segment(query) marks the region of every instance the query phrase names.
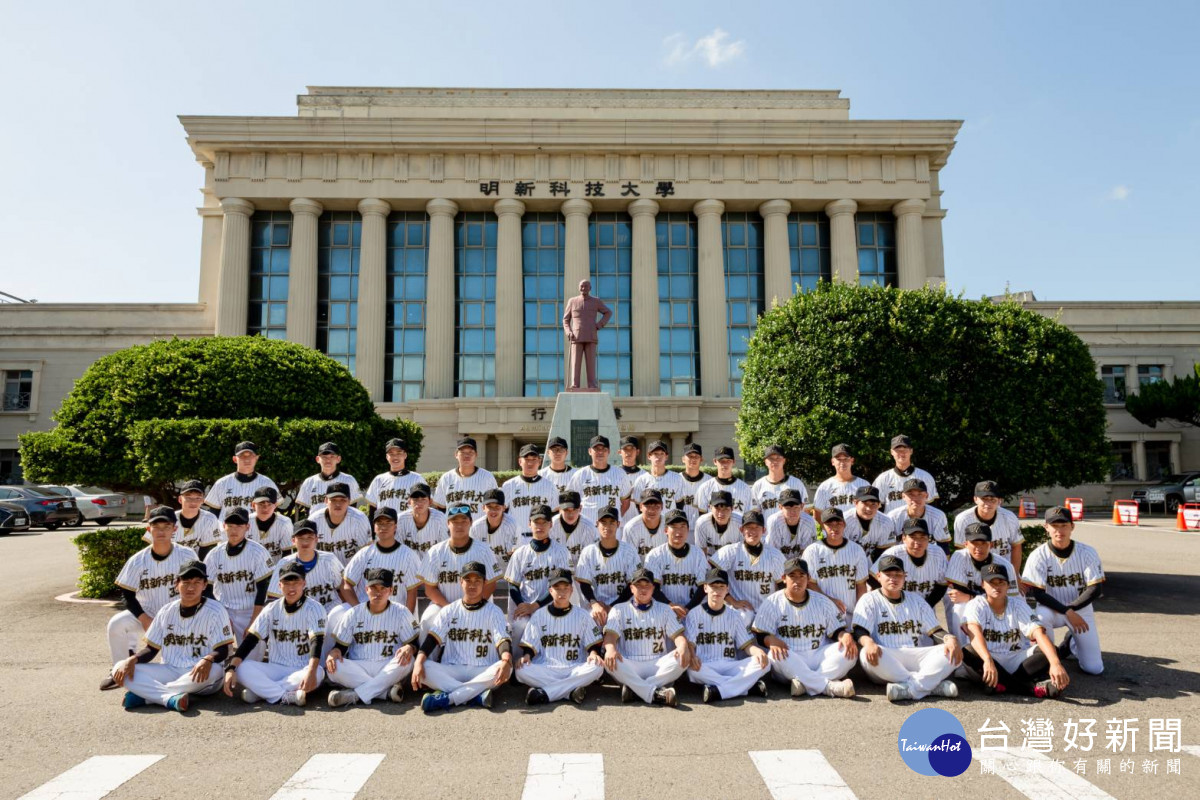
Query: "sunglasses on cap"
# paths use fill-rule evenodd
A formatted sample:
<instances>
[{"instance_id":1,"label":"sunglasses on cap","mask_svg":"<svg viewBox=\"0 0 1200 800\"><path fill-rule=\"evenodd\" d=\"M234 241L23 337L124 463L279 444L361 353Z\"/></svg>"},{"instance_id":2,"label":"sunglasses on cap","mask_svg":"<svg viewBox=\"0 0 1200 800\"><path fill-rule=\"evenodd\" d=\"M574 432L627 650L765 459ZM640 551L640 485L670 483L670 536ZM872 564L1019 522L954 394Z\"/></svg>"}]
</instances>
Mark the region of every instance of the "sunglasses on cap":
<instances>
[{"instance_id":1,"label":"sunglasses on cap","mask_svg":"<svg viewBox=\"0 0 1200 800\"><path fill-rule=\"evenodd\" d=\"M447 517L457 516L458 515L471 515L471 509L469 505L465 504L457 504L448 507L447 512Z\"/></svg>"}]
</instances>

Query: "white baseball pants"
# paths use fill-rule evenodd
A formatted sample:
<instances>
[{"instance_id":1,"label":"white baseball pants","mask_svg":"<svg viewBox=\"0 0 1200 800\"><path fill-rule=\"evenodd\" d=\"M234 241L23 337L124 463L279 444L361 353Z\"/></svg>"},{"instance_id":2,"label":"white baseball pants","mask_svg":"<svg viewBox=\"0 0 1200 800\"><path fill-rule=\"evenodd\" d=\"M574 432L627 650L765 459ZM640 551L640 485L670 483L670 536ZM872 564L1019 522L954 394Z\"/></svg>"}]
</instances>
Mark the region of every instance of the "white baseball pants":
<instances>
[{"instance_id":1,"label":"white baseball pants","mask_svg":"<svg viewBox=\"0 0 1200 800\"><path fill-rule=\"evenodd\" d=\"M685 672L685 667L681 665L673 650L655 660L637 661L626 658L617 661L615 670L605 670L618 682L628 687L647 703L652 703L655 689L672 685Z\"/></svg>"},{"instance_id":2,"label":"white baseball pants","mask_svg":"<svg viewBox=\"0 0 1200 800\"><path fill-rule=\"evenodd\" d=\"M229 616L235 639L238 645L243 641L247 630L252 621L254 611L251 607L246 609L226 609ZM262 661L265 650L264 642L260 641L245 660Z\"/></svg>"},{"instance_id":3,"label":"white baseball pants","mask_svg":"<svg viewBox=\"0 0 1200 800\"><path fill-rule=\"evenodd\" d=\"M941 645L922 647L882 648L878 664L870 665L861 649L859 660L868 677L876 683L897 683L905 685L914 699L921 699L929 695L939 683L949 677L954 668Z\"/></svg>"},{"instance_id":4,"label":"white baseball pants","mask_svg":"<svg viewBox=\"0 0 1200 800\"><path fill-rule=\"evenodd\" d=\"M224 669L218 664L212 664L207 682L199 683L190 678L191 667L177 667L164 664L147 663L136 665L133 676L126 678L123 688L151 703L166 706L168 698L180 694L210 694L218 690L224 677Z\"/></svg>"},{"instance_id":5,"label":"white baseball pants","mask_svg":"<svg viewBox=\"0 0 1200 800\"><path fill-rule=\"evenodd\" d=\"M800 651L794 648L789 648L788 655L782 660L771 659L771 669L773 674L785 680L799 679L810 696L823 694L830 680L842 679L856 663L853 659L847 659L845 653L836 641L815 650Z\"/></svg>"},{"instance_id":6,"label":"white baseball pants","mask_svg":"<svg viewBox=\"0 0 1200 800\"><path fill-rule=\"evenodd\" d=\"M278 703L286 693L299 689L304 680L308 665L300 667L260 662L243 661L236 670L238 684L248 689L268 703ZM324 677L324 669L318 665L316 679L319 686Z\"/></svg>"},{"instance_id":7,"label":"white baseball pants","mask_svg":"<svg viewBox=\"0 0 1200 800\"><path fill-rule=\"evenodd\" d=\"M332 608L326 610L326 626L321 655L321 663L323 664L330 651L336 643L333 633L337 628L337 625L341 618L352 610L352 606L343 602Z\"/></svg>"},{"instance_id":8,"label":"white baseball pants","mask_svg":"<svg viewBox=\"0 0 1200 800\"><path fill-rule=\"evenodd\" d=\"M439 606L433 603L429 604L420 617L421 640L423 641L430 633L435 620L445 606ZM512 641L519 641L515 639Z\"/></svg>"},{"instance_id":9,"label":"white baseball pants","mask_svg":"<svg viewBox=\"0 0 1200 800\"><path fill-rule=\"evenodd\" d=\"M362 703L368 705L374 700L384 697L390 688L411 674L414 664L413 660L402 666L393 658L369 661L345 659L337 662L336 670L327 672L328 680L340 686L354 690Z\"/></svg>"},{"instance_id":10,"label":"white baseball pants","mask_svg":"<svg viewBox=\"0 0 1200 800\"><path fill-rule=\"evenodd\" d=\"M728 699L745 695L771 668L770 663L762 667L752 657L743 659L725 659L702 662L698 670L689 669L687 673L689 680L696 684L716 686L722 699Z\"/></svg>"},{"instance_id":11,"label":"white baseball pants","mask_svg":"<svg viewBox=\"0 0 1200 800\"><path fill-rule=\"evenodd\" d=\"M452 704L457 705L465 704L488 689L493 688L502 663L498 661L486 666L447 664L430 659L426 659L424 666L425 671L424 684L434 689L448 693Z\"/></svg>"},{"instance_id":12,"label":"white baseball pants","mask_svg":"<svg viewBox=\"0 0 1200 800\"><path fill-rule=\"evenodd\" d=\"M1061 627L1066 627L1071 638L1069 647L1072 654L1078 659L1080 668L1085 673L1096 675L1101 674L1104 668L1101 652L1100 641L1092 606L1088 606L1076 612L1088 623L1088 631L1080 634L1071 630L1065 614L1060 614L1039 604L1036 609L1037 614L1046 627L1051 639L1054 640L1054 631Z\"/></svg>"},{"instance_id":13,"label":"white baseball pants","mask_svg":"<svg viewBox=\"0 0 1200 800\"><path fill-rule=\"evenodd\" d=\"M107 627L107 636L113 665L124 660L140 649L145 632L140 621L131 612L124 610L113 616L109 621Z\"/></svg>"},{"instance_id":14,"label":"white baseball pants","mask_svg":"<svg viewBox=\"0 0 1200 800\"><path fill-rule=\"evenodd\" d=\"M563 699L578 687L590 685L600 678L604 671L603 666L587 662L571 667L557 667L532 663L516 670L517 680L526 685L543 689L551 702Z\"/></svg>"}]
</instances>

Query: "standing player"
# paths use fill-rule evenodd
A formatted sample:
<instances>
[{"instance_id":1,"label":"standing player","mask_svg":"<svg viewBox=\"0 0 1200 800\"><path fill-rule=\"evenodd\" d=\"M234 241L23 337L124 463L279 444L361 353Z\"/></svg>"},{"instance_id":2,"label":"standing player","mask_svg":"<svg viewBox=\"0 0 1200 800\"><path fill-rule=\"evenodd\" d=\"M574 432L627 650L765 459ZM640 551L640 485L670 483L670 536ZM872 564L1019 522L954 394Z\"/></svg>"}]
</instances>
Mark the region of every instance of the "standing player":
<instances>
[{"instance_id":1,"label":"standing player","mask_svg":"<svg viewBox=\"0 0 1200 800\"><path fill-rule=\"evenodd\" d=\"M508 515L522 534L529 530L529 513L532 508L541 505L556 506L559 495L559 489L554 483L537 472L541 463L541 454L536 445L528 444L520 448L518 461L522 473L508 480L502 486L503 496L507 499Z\"/></svg>"},{"instance_id":2,"label":"standing player","mask_svg":"<svg viewBox=\"0 0 1200 800\"><path fill-rule=\"evenodd\" d=\"M930 538L934 540L947 557L952 551L951 540L946 514L939 509L928 504L928 489L924 481L918 478L910 478L903 485L903 505L888 513L897 530L901 530L909 519L919 519L925 521Z\"/></svg>"},{"instance_id":3,"label":"standing player","mask_svg":"<svg viewBox=\"0 0 1200 800\"><path fill-rule=\"evenodd\" d=\"M477 466L478 453L475 438L463 437L457 441L455 456L457 467L442 474L438 480L433 497L433 502L440 510L464 503L470 507L472 518L476 519L483 515L482 502L484 493L497 487L494 476L487 470Z\"/></svg>"},{"instance_id":4,"label":"standing player","mask_svg":"<svg viewBox=\"0 0 1200 800\"><path fill-rule=\"evenodd\" d=\"M914 479L923 481L927 487L929 500L936 500L938 496L935 481L930 473L912 464L913 450L911 440L907 435L896 435L891 442L891 451L895 466L879 475L872 484L878 489L884 505L884 512L888 514L905 506L904 496L904 486L907 482Z\"/></svg>"},{"instance_id":5,"label":"standing player","mask_svg":"<svg viewBox=\"0 0 1200 800\"><path fill-rule=\"evenodd\" d=\"M855 693L853 682L845 677L855 663L857 648L845 618L827 596L809 591L809 568L803 559L792 558L783 566L785 588L773 594L762 604L754 618L751 629L760 647L768 649L773 676L790 683L790 695L797 698L822 694L832 697L851 698Z\"/></svg>"},{"instance_id":6,"label":"standing player","mask_svg":"<svg viewBox=\"0 0 1200 800\"><path fill-rule=\"evenodd\" d=\"M388 600L399 596L399 604L403 605L411 612L415 613L418 590L422 583L419 573L422 557L397 538L397 515L395 509L389 506L378 509L373 522L375 541L355 554L345 568L343 578L344 583L342 595L353 592L359 604L368 601L370 593L366 577L371 569L383 569L390 573Z\"/></svg>"},{"instance_id":7,"label":"standing player","mask_svg":"<svg viewBox=\"0 0 1200 800\"><path fill-rule=\"evenodd\" d=\"M269 553L263 546L247 538L249 519L244 509L235 508L226 515L225 522L226 539L204 558L205 571L212 576L211 594L227 611L236 641L241 641L250 625L266 604L272 571Z\"/></svg>"},{"instance_id":8,"label":"standing player","mask_svg":"<svg viewBox=\"0 0 1200 800\"><path fill-rule=\"evenodd\" d=\"M234 507L241 507L249 511L254 492L265 486L274 488L278 494L278 487L270 478L255 471L259 458L258 446L252 442L244 441L236 445L232 459L236 466L236 471L218 479L211 488L205 498L204 503L223 520L226 513Z\"/></svg>"},{"instance_id":9,"label":"standing player","mask_svg":"<svg viewBox=\"0 0 1200 800\"><path fill-rule=\"evenodd\" d=\"M510 588L509 621L513 638L519 640L533 613L551 602L548 579L553 570L569 570L570 556L566 548L549 537L552 513L548 506L538 506L531 513L530 523L532 534L531 540L517 548L508 562L504 577Z\"/></svg>"},{"instance_id":10,"label":"standing player","mask_svg":"<svg viewBox=\"0 0 1200 800\"><path fill-rule=\"evenodd\" d=\"M317 526L310 520L302 520L294 526L292 541L295 552L280 559L275 565L268 594L273 600L283 596L281 582L285 565L296 563L304 576L306 596L322 606L326 612L332 612L344 603L348 606L352 598L356 600L353 591L345 591L343 585L343 565L334 554L317 550Z\"/></svg>"},{"instance_id":11,"label":"standing player","mask_svg":"<svg viewBox=\"0 0 1200 800\"><path fill-rule=\"evenodd\" d=\"M897 543L897 531L893 520L886 515L880 513L881 504L878 489L873 486L859 487L854 496L854 514L846 518L845 536L848 540L858 543L872 560L878 558L882 552Z\"/></svg>"},{"instance_id":12,"label":"standing player","mask_svg":"<svg viewBox=\"0 0 1200 800\"><path fill-rule=\"evenodd\" d=\"M401 438L392 438L385 445L385 456L389 466L389 470L378 475L373 479L364 496L373 509L388 507L395 509L398 515L409 509L409 489L418 484L425 484L422 476L418 473L410 471L407 467L407 444Z\"/></svg>"},{"instance_id":13,"label":"standing player","mask_svg":"<svg viewBox=\"0 0 1200 800\"><path fill-rule=\"evenodd\" d=\"M947 678L962 659L959 640L941 627L934 612L921 596L904 591L906 576L901 559L885 555L879 562L880 588L865 595L856 606L853 619L854 633L861 648L860 664L873 682L886 684L887 699L892 702L922 699L929 695L952 698L958 696L957 686Z\"/></svg>"},{"instance_id":14,"label":"standing player","mask_svg":"<svg viewBox=\"0 0 1200 800\"><path fill-rule=\"evenodd\" d=\"M741 539L740 528L742 520L741 515L734 512L732 508L734 501L730 492L721 489L708 495L706 499L708 506L708 512L700 516L696 523L694 538L697 546L710 558L722 545L738 543Z\"/></svg>"},{"instance_id":15,"label":"standing player","mask_svg":"<svg viewBox=\"0 0 1200 800\"><path fill-rule=\"evenodd\" d=\"M342 484L346 485L350 504L356 503L362 495L358 482L353 476L340 472L341 457L339 448L334 442L325 442L319 446L315 460L321 468L317 474L310 476L303 481L298 491L296 503L304 516L310 516L324 510L326 493L331 485Z\"/></svg>"},{"instance_id":16,"label":"standing player","mask_svg":"<svg viewBox=\"0 0 1200 800\"><path fill-rule=\"evenodd\" d=\"M1022 560L1023 540L1019 520L1015 514L1001 506L1002 496L999 492L997 483L993 481L981 481L976 485L974 493L975 508L966 510L955 518L954 527L955 546L962 547L965 541L966 530L973 523L983 523L989 526L992 534L992 548L995 553L1009 561L1019 574Z\"/></svg>"},{"instance_id":17,"label":"standing player","mask_svg":"<svg viewBox=\"0 0 1200 800\"><path fill-rule=\"evenodd\" d=\"M799 478L786 474L786 459L783 448L778 445L771 445L764 450L764 461L769 473L755 482L752 488L753 505L767 518L776 513L779 495L785 488L791 488L800 494L803 502L807 502L808 494L803 482Z\"/></svg>"},{"instance_id":18,"label":"standing player","mask_svg":"<svg viewBox=\"0 0 1200 800\"><path fill-rule=\"evenodd\" d=\"M289 518L277 512L278 492L270 487L263 487L255 491L252 501L253 515L250 520L249 537L260 544L267 550L272 565L282 557L292 552L292 539L293 523Z\"/></svg>"},{"instance_id":19,"label":"standing player","mask_svg":"<svg viewBox=\"0 0 1200 800\"><path fill-rule=\"evenodd\" d=\"M727 610L726 600L729 580L724 570L712 568L705 573L702 585L706 599L688 612L685 622L685 634L693 653L687 674L690 682L703 685L703 702L708 703L745 695L752 689L761 697L767 697L767 687L762 678L770 668L766 652L760 647L740 616ZM742 651L747 651L751 657L738 657Z\"/></svg>"},{"instance_id":20,"label":"standing player","mask_svg":"<svg viewBox=\"0 0 1200 800\"><path fill-rule=\"evenodd\" d=\"M841 613L850 619L858 599L867 592L867 581L870 574L870 563L862 547L844 538L846 526L842 512L836 506L823 510L821 518L825 538L816 541L805 550L803 558L816 582L810 588L829 597Z\"/></svg>"},{"instance_id":21,"label":"standing player","mask_svg":"<svg viewBox=\"0 0 1200 800\"><path fill-rule=\"evenodd\" d=\"M1009 591L1018 595L1016 583L1018 574L1012 564L992 550L992 530L986 523L972 522L966 528L963 549L957 551L949 558L946 569L947 592L944 601L944 609L948 625L953 634L966 633L964 614L968 603L975 597L983 594L982 569L990 564L999 564L1004 568L1008 576Z\"/></svg>"},{"instance_id":22,"label":"standing player","mask_svg":"<svg viewBox=\"0 0 1200 800\"><path fill-rule=\"evenodd\" d=\"M714 459L718 474L709 481L702 483L697 491L696 504L701 513L711 511L713 493L720 491L727 492L731 498L732 510L739 517L750 509L757 507L754 495L754 490L741 479L732 475L735 463L733 448L726 446L716 448ZM801 497L807 497L801 482ZM781 474L780 482L786 482L786 477Z\"/></svg>"},{"instance_id":23,"label":"standing player","mask_svg":"<svg viewBox=\"0 0 1200 800\"><path fill-rule=\"evenodd\" d=\"M649 471L643 472L633 481L630 493L631 500L640 506L644 495L651 490L657 491L664 510L676 509L679 498L685 494L684 482L678 473L668 470L669 452L666 444L660 440L654 440L648 444L647 454L650 465Z\"/></svg>"},{"instance_id":24,"label":"standing player","mask_svg":"<svg viewBox=\"0 0 1200 800\"><path fill-rule=\"evenodd\" d=\"M505 512L505 493L499 489L491 489L484 493L482 500L484 515L475 520L470 527L470 533L473 539L486 543L492 551L498 571L503 571L512 553L529 538L529 527L527 523L524 529L519 529L514 519Z\"/></svg>"},{"instance_id":25,"label":"standing player","mask_svg":"<svg viewBox=\"0 0 1200 800\"><path fill-rule=\"evenodd\" d=\"M1067 627L1066 635L1058 650L1061 657L1068 653L1077 658L1081 669L1088 674L1102 674L1103 666L1099 637L1094 616L1093 601L1101 596L1105 577L1098 553L1092 546L1072 540L1074 524L1068 509L1055 506L1047 512L1044 524L1050 539L1038 547L1026 561L1022 579L1029 588L1028 595L1038 601L1037 614L1052 641L1056 628Z\"/></svg>"},{"instance_id":26,"label":"standing player","mask_svg":"<svg viewBox=\"0 0 1200 800\"><path fill-rule=\"evenodd\" d=\"M672 684L680 677L691 662L691 654L682 622L668 606L654 599L655 575L644 567L634 573L630 586L632 597L629 601L613 605L604 628L605 667L609 675L622 685L621 702L629 702L635 695L647 703L676 706L676 696Z\"/></svg>"},{"instance_id":27,"label":"standing player","mask_svg":"<svg viewBox=\"0 0 1200 800\"><path fill-rule=\"evenodd\" d=\"M567 548L570 555L572 571L576 569L580 555L585 547L597 541L599 537L596 526L591 522L582 516L579 493L571 491L567 491L559 495L557 506L558 512L553 518L550 531L550 538Z\"/></svg>"},{"instance_id":28,"label":"standing player","mask_svg":"<svg viewBox=\"0 0 1200 800\"><path fill-rule=\"evenodd\" d=\"M645 558L645 567L657 576L661 593L680 620L687 616L688 610L700 604L704 598L703 583L709 567L709 562L703 551L688 542L689 532L686 512L676 509L668 515L666 523L667 541L651 550Z\"/></svg>"},{"instance_id":29,"label":"standing player","mask_svg":"<svg viewBox=\"0 0 1200 800\"><path fill-rule=\"evenodd\" d=\"M551 463L542 467L539 474L551 481L556 487L561 492L567 489L576 470L567 463L567 459L569 452L566 440L561 437L553 437L548 440L547 451Z\"/></svg>"},{"instance_id":30,"label":"standing player","mask_svg":"<svg viewBox=\"0 0 1200 800\"><path fill-rule=\"evenodd\" d=\"M569 697L575 704L581 704L586 697L586 687L600 678L603 673L603 659L601 653L603 632L589 614L572 602L572 575L569 570L557 569L550 573L549 590L552 602L534 612L523 632L520 642L522 654L516 665L516 680L531 687L525 696L528 705L539 705Z\"/></svg>"},{"instance_id":31,"label":"standing player","mask_svg":"<svg viewBox=\"0 0 1200 800\"><path fill-rule=\"evenodd\" d=\"M784 557L779 550L762 542L764 529L762 512L751 510L743 516L741 527L742 542L721 547L712 559L713 565L724 569L730 577L730 596L726 602L740 613L748 628L757 610L766 598L776 591L783 578Z\"/></svg>"},{"instance_id":32,"label":"standing player","mask_svg":"<svg viewBox=\"0 0 1200 800\"><path fill-rule=\"evenodd\" d=\"M350 506L350 487L344 482L334 482L326 488L324 498L325 508L312 514L309 518L316 526L318 533L318 546L322 551L334 553L343 564L348 563L355 553L371 542L371 524L367 516L357 509Z\"/></svg>"},{"instance_id":33,"label":"standing player","mask_svg":"<svg viewBox=\"0 0 1200 800\"><path fill-rule=\"evenodd\" d=\"M945 581L947 558L940 547L930 547L929 530L925 519L907 519L903 524L901 543L888 548L872 567L872 573L878 576L883 557L893 557L899 560L904 569L905 575L904 591L922 597L931 608L935 608L945 595L947 588Z\"/></svg>"},{"instance_id":34,"label":"standing player","mask_svg":"<svg viewBox=\"0 0 1200 800\"><path fill-rule=\"evenodd\" d=\"M202 559L221 540L221 521L213 514L202 507L204 499L204 484L196 479L184 484L179 496L181 508L177 514L177 521L174 542L197 552Z\"/></svg>"},{"instance_id":35,"label":"standing player","mask_svg":"<svg viewBox=\"0 0 1200 800\"><path fill-rule=\"evenodd\" d=\"M782 491L778 496L779 513L772 515L767 522L764 537L765 543L779 550L786 559L802 557L804 550L816 540L816 525L811 515L804 512L802 496L795 490L790 488Z\"/></svg>"},{"instance_id":36,"label":"standing player","mask_svg":"<svg viewBox=\"0 0 1200 800\"><path fill-rule=\"evenodd\" d=\"M613 467L608 463L609 449L609 440L604 436L598 435L591 438L588 452L592 460L589 465L578 469L570 480L569 489L579 493L582 499L582 508L584 516L594 523L599 509L609 505L619 506L623 513L629 506L631 485L624 471Z\"/></svg>"},{"instance_id":37,"label":"standing player","mask_svg":"<svg viewBox=\"0 0 1200 800\"><path fill-rule=\"evenodd\" d=\"M632 436L626 436L621 439L619 450L621 461L621 470L625 473L628 484L631 490L636 480L644 473L639 464L640 452L640 445L637 438ZM640 511L632 501L622 516L621 523L625 523Z\"/></svg>"},{"instance_id":38,"label":"standing player","mask_svg":"<svg viewBox=\"0 0 1200 800\"><path fill-rule=\"evenodd\" d=\"M391 569L372 567L365 571L363 578L366 588L367 599L342 617L330 632L334 642L324 663L330 681L345 688L330 692L328 700L331 707L347 706L360 702L368 705L374 700L386 696L395 703L403 699L403 679L411 674L418 645L419 625L409 609L391 601L394 579ZM381 509L394 514L394 508Z\"/></svg>"},{"instance_id":39,"label":"standing player","mask_svg":"<svg viewBox=\"0 0 1200 800\"><path fill-rule=\"evenodd\" d=\"M663 528L663 501L657 489L648 489L642 494L640 505L643 512L623 524L620 535L621 540L633 546L642 561L651 550L666 541L666 534Z\"/></svg>"},{"instance_id":40,"label":"standing player","mask_svg":"<svg viewBox=\"0 0 1200 800\"><path fill-rule=\"evenodd\" d=\"M603 626L613 605L619 602L641 564L636 548L618 539L619 513L615 507L610 506L600 510L597 523L598 539L595 543L585 546L580 554L576 576L585 607L597 624Z\"/></svg>"},{"instance_id":41,"label":"standing player","mask_svg":"<svg viewBox=\"0 0 1200 800\"><path fill-rule=\"evenodd\" d=\"M694 527L698 518L706 509L701 509L697 502L699 492L702 487L713 480L711 476L707 475L700 470L703 462L703 453L701 445L693 442L686 446L682 458L684 469L679 475L683 486L682 493L676 496L676 505L688 514L689 525Z\"/></svg>"},{"instance_id":42,"label":"standing player","mask_svg":"<svg viewBox=\"0 0 1200 800\"><path fill-rule=\"evenodd\" d=\"M845 514L854 508L854 497L859 488L870 486L869 482L852 474L854 458L848 444L838 444L831 449L831 461L836 473L819 485L814 497L814 505L818 512L830 508L837 508Z\"/></svg>"},{"instance_id":43,"label":"standing player","mask_svg":"<svg viewBox=\"0 0 1200 800\"><path fill-rule=\"evenodd\" d=\"M466 502L451 505L447 512L448 518L449 538L431 547L425 556L419 573L429 605L421 616L422 633L427 636L432 629L433 622L441 611L462 597L461 578L464 565L476 563L485 565L485 585L482 591L484 599L490 598L500 575L496 569L495 560L488 545L470 536L471 520L471 508Z\"/></svg>"},{"instance_id":44,"label":"standing player","mask_svg":"<svg viewBox=\"0 0 1200 800\"><path fill-rule=\"evenodd\" d=\"M413 485L408 491L410 509L401 513L397 519L397 535L405 545L423 557L436 544L445 540L448 536L448 524L445 513L431 506L430 489L424 482Z\"/></svg>"}]
</instances>

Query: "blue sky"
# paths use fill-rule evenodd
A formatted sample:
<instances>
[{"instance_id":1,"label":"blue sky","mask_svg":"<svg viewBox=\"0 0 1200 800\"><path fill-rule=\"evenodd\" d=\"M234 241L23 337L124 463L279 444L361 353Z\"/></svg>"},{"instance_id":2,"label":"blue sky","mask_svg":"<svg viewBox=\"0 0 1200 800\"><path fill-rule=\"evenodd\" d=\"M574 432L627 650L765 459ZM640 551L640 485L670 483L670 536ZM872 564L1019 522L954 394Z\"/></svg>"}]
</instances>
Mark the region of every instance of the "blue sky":
<instances>
[{"instance_id":1,"label":"blue sky","mask_svg":"<svg viewBox=\"0 0 1200 800\"><path fill-rule=\"evenodd\" d=\"M0 0L0 67L6 75L0 165L0 291L50 301L193 301L198 279L201 169L192 159L176 114L292 115L305 85L783 89L840 89L851 101L852 118L963 119L965 124L942 179L947 282L970 297L1028 288L1045 300L1200 299L1197 198L1200 176L1200 55L1193 36L1200 27L1200 5L1192 3L868 2L710 3L706 2L406 3L34 3Z\"/></svg>"}]
</instances>

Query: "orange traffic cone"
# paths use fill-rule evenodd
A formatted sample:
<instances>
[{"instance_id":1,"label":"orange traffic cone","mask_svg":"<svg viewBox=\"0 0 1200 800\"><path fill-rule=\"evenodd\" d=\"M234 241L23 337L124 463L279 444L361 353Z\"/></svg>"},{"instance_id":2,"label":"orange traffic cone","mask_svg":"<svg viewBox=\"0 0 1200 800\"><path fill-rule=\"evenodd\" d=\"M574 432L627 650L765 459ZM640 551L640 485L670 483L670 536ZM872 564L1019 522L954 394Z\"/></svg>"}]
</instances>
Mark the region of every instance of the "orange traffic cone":
<instances>
[{"instance_id":1,"label":"orange traffic cone","mask_svg":"<svg viewBox=\"0 0 1200 800\"><path fill-rule=\"evenodd\" d=\"M1121 516L1119 511L1118 504L1114 501L1113 508L1112 523L1117 526L1122 525Z\"/></svg>"},{"instance_id":2,"label":"orange traffic cone","mask_svg":"<svg viewBox=\"0 0 1200 800\"><path fill-rule=\"evenodd\" d=\"M1181 503L1177 513L1177 531L1187 531L1188 529L1182 505Z\"/></svg>"}]
</instances>

